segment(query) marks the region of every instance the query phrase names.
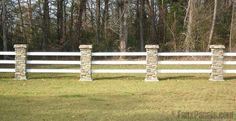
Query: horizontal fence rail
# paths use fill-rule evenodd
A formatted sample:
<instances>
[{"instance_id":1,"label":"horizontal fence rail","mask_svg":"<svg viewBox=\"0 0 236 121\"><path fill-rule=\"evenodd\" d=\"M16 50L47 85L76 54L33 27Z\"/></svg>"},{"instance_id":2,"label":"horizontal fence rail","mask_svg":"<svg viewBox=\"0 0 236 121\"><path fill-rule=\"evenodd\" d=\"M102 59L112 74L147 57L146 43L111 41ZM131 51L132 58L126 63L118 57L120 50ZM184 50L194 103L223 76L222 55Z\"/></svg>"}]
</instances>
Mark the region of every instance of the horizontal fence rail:
<instances>
[{"instance_id":1,"label":"horizontal fence rail","mask_svg":"<svg viewBox=\"0 0 236 121\"><path fill-rule=\"evenodd\" d=\"M229 53L224 53L224 56L230 57L228 56L234 56L235 58L236 54L236 53L231 52Z\"/></svg>"},{"instance_id":2,"label":"horizontal fence rail","mask_svg":"<svg viewBox=\"0 0 236 121\"><path fill-rule=\"evenodd\" d=\"M236 74L236 69L227 69L229 70L224 70L224 73L231 74Z\"/></svg>"},{"instance_id":3,"label":"horizontal fence rail","mask_svg":"<svg viewBox=\"0 0 236 121\"><path fill-rule=\"evenodd\" d=\"M146 70L144 69L95 69L97 70L92 70L93 73L114 73L112 74L117 73L123 74L128 73L134 73L132 74L139 73L146 73Z\"/></svg>"},{"instance_id":4,"label":"horizontal fence rail","mask_svg":"<svg viewBox=\"0 0 236 121\"><path fill-rule=\"evenodd\" d=\"M161 52L157 54L159 55L157 56L167 56L165 57L172 56L210 56L213 54L210 52Z\"/></svg>"},{"instance_id":5,"label":"horizontal fence rail","mask_svg":"<svg viewBox=\"0 0 236 121\"><path fill-rule=\"evenodd\" d=\"M15 60L0 60L0 64L15 64Z\"/></svg>"},{"instance_id":6,"label":"horizontal fence rail","mask_svg":"<svg viewBox=\"0 0 236 121\"><path fill-rule=\"evenodd\" d=\"M190 73L193 74L207 73L211 73L211 70L209 69L161 69L156 72L161 73L175 73L179 74L177 73L182 74L180 73L185 74L189 73L190 75Z\"/></svg>"},{"instance_id":7,"label":"horizontal fence rail","mask_svg":"<svg viewBox=\"0 0 236 121\"><path fill-rule=\"evenodd\" d=\"M79 65L82 63L79 61L68 61L50 60L31 60L27 61L27 64L37 64L39 65L44 64L61 65ZM146 61L92 61L92 64L99 65L133 65L145 65L146 63ZM159 61L158 64L163 65L208 65L212 63L211 61ZM15 60L0 60L0 64L15 64ZM236 61L225 61L224 64L227 65L236 65Z\"/></svg>"},{"instance_id":8,"label":"horizontal fence rail","mask_svg":"<svg viewBox=\"0 0 236 121\"><path fill-rule=\"evenodd\" d=\"M91 54L93 55L91 56L146 56L147 55L146 52L96 52Z\"/></svg>"},{"instance_id":9,"label":"horizontal fence rail","mask_svg":"<svg viewBox=\"0 0 236 121\"><path fill-rule=\"evenodd\" d=\"M158 61L158 64L163 65L208 65L212 63L211 61Z\"/></svg>"},{"instance_id":10,"label":"horizontal fence rail","mask_svg":"<svg viewBox=\"0 0 236 121\"><path fill-rule=\"evenodd\" d=\"M92 64L97 65L142 65L146 64L146 61L92 61Z\"/></svg>"},{"instance_id":11,"label":"horizontal fence rail","mask_svg":"<svg viewBox=\"0 0 236 121\"><path fill-rule=\"evenodd\" d=\"M209 69L161 69L156 71L159 73L164 74L170 73L183 74L187 74L187 73L191 74L195 74L206 73L206 74L211 73L211 70ZM91 73L108 73L112 74L117 73L123 74L130 73L134 73L132 74L138 73L142 74L146 73L146 70L144 69L96 69L91 71L93 72ZM80 73L80 69L27 69L27 72L34 73ZM15 71L15 69L11 68L7 68L3 69L0 69L0 72L10 72L14 73ZM229 70L224 70L224 73L229 74L236 74L236 70L231 70L227 69Z\"/></svg>"},{"instance_id":12,"label":"horizontal fence rail","mask_svg":"<svg viewBox=\"0 0 236 121\"><path fill-rule=\"evenodd\" d=\"M223 73L228 74L236 74L236 69L223 69L223 65L236 65L236 61L231 61L229 60L236 56L236 52L224 52L224 46L220 45L215 45L211 46L211 52L158 52L159 45L150 45L146 46L146 52L92 52L92 45L84 45L80 46L80 52L27 52L27 45L14 45L15 50L14 52L10 51L0 52L0 55L5 56L15 56L15 60L0 60L0 64L4 65L15 65L15 68L0 68L0 72L15 73L15 77L19 76L26 77L26 73L69 73L80 74L80 80L82 75L84 79L93 80L89 77L93 73L97 74L101 73L114 74L131 74L129 73L138 74L146 74L146 79L157 79L157 74L211 74L211 79L213 75L214 76L218 78L217 76L222 76ZM146 66L146 68L136 69L92 69L92 65L108 65L112 66L117 65L141 65ZM31 65L74 65L81 69L47 69L27 68L26 64ZM202 65L207 65L208 69L159 69L158 65L195 65L193 66ZM44 56L55 57L59 56L64 57L79 57L79 60L34 60L34 58L28 61L25 55L29 56L46 57ZM200 60L201 58L197 61L191 60L162 60L168 58L161 58L161 60L157 59L160 57L176 57L180 59L183 57L204 57L204 60L208 58L209 60L203 61ZM141 57L139 60L115 60L110 58L110 59L103 58L107 60L93 60L92 57L121 57L119 56L132 57L126 59L130 59L134 57ZM222 59L225 57L231 57L224 60ZM145 61L142 57L147 57ZM26 79L24 78L17 78L20 79ZM211 56L211 61L209 58ZM214 74L219 74L215 76Z\"/></svg>"},{"instance_id":13,"label":"horizontal fence rail","mask_svg":"<svg viewBox=\"0 0 236 121\"><path fill-rule=\"evenodd\" d=\"M80 73L80 69L27 69L27 72L34 73Z\"/></svg>"},{"instance_id":14,"label":"horizontal fence rail","mask_svg":"<svg viewBox=\"0 0 236 121\"><path fill-rule=\"evenodd\" d=\"M27 55L30 56L81 56L81 53L79 52L28 52ZM213 54L210 52L162 52L158 53L158 56L210 56ZM146 56L146 52L96 52L91 55L95 56ZM5 52L0 52L0 55L15 55L15 52L9 51ZM225 52L224 56L236 56L236 53L231 52L229 53L230 52L226 53Z\"/></svg>"},{"instance_id":15,"label":"horizontal fence rail","mask_svg":"<svg viewBox=\"0 0 236 121\"><path fill-rule=\"evenodd\" d=\"M59 65L61 64L62 65L79 65L82 63L79 61L66 61L52 60L31 60L26 62L28 63L26 64L35 64L39 65L44 64Z\"/></svg>"},{"instance_id":16,"label":"horizontal fence rail","mask_svg":"<svg viewBox=\"0 0 236 121\"><path fill-rule=\"evenodd\" d=\"M11 52L10 51L6 52L0 52L0 55L15 55L15 52Z\"/></svg>"},{"instance_id":17,"label":"horizontal fence rail","mask_svg":"<svg viewBox=\"0 0 236 121\"><path fill-rule=\"evenodd\" d=\"M225 61L224 64L227 65L236 65L236 61Z\"/></svg>"},{"instance_id":18,"label":"horizontal fence rail","mask_svg":"<svg viewBox=\"0 0 236 121\"><path fill-rule=\"evenodd\" d=\"M79 52L28 52L27 55L30 56L81 56L81 53Z\"/></svg>"},{"instance_id":19,"label":"horizontal fence rail","mask_svg":"<svg viewBox=\"0 0 236 121\"><path fill-rule=\"evenodd\" d=\"M14 73L15 71L15 69L13 68L2 68L1 67L0 72L10 72Z\"/></svg>"},{"instance_id":20,"label":"horizontal fence rail","mask_svg":"<svg viewBox=\"0 0 236 121\"><path fill-rule=\"evenodd\" d=\"M30 60L26 62L28 63L27 64L44 65L48 64L55 65L79 65L82 63L79 61L68 61L50 60ZM97 65L145 65L146 63L146 61L92 61L92 64ZM159 61L158 64L161 65L208 65L212 63L211 61ZM15 60L0 60L0 64L15 64ZM227 65L236 65L236 61L225 61L224 64Z\"/></svg>"}]
</instances>

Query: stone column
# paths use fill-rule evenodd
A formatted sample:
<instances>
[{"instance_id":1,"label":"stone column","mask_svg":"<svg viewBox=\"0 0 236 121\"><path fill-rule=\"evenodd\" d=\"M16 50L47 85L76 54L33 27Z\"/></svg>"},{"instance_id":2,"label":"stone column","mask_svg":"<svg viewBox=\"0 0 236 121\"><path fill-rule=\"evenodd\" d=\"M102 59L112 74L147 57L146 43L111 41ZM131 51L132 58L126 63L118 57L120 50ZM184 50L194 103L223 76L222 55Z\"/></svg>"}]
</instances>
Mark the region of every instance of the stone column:
<instances>
[{"instance_id":1,"label":"stone column","mask_svg":"<svg viewBox=\"0 0 236 121\"><path fill-rule=\"evenodd\" d=\"M18 80L27 80L27 74L26 69L27 63L26 65L27 57L27 45L25 44L18 44L14 45L16 55L15 56L15 79Z\"/></svg>"},{"instance_id":2,"label":"stone column","mask_svg":"<svg viewBox=\"0 0 236 121\"><path fill-rule=\"evenodd\" d=\"M224 58L224 50L225 46L223 45L212 45L210 46L212 54L211 60L212 62L211 68L212 72L211 71L210 79L208 80L213 81L224 81L223 74Z\"/></svg>"},{"instance_id":3,"label":"stone column","mask_svg":"<svg viewBox=\"0 0 236 121\"><path fill-rule=\"evenodd\" d=\"M147 45L145 46L147 54L146 57L146 74L145 81L159 81L157 77L157 69L158 59L158 55L157 55L158 53L159 45Z\"/></svg>"},{"instance_id":4,"label":"stone column","mask_svg":"<svg viewBox=\"0 0 236 121\"><path fill-rule=\"evenodd\" d=\"M92 49L92 45L81 45L79 46L81 55L80 60L81 61L80 68L80 81L92 81L91 65L92 51L91 53Z\"/></svg>"}]
</instances>

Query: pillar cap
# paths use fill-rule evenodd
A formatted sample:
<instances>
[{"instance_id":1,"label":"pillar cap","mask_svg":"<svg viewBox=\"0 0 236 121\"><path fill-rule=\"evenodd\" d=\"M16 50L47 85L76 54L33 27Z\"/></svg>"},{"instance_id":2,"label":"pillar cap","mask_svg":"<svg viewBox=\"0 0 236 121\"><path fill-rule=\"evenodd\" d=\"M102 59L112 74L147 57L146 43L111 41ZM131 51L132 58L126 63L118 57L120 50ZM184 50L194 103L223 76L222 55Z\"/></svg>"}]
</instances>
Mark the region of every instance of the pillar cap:
<instances>
[{"instance_id":1,"label":"pillar cap","mask_svg":"<svg viewBox=\"0 0 236 121\"><path fill-rule=\"evenodd\" d=\"M92 49L92 45L80 45L79 48L82 49Z\"/></svg>"},{"instance_id":2,"label":"pillar cap","mask_svg":"<svg viewBox=\"0 0 236 121\"><path fill-rule=\"evenodd\" d=\"M16 44L15 43L14 48L27 48L27 44Z\"/></svg>"},{"instance_id":3,"label":"pillar cap","mask_svg":"<svg viewBox=\"0 0 236 121\"><path fill-rule=\"evenodd\" d=\"M226 47L223 45L210 45L210 48L213 49L224 49Z\"/></svg>"},{"instance_id":4,"label":"pillar cap","mask_svg":"<svg viewBox=\"0 0 236 121\"><path fill-rule=\"evenodd\" d=\"M145 48L148 49L153 48L154 49L158 49L159 47L159 45L146 45Z\"/></svg>"}]
</instances>

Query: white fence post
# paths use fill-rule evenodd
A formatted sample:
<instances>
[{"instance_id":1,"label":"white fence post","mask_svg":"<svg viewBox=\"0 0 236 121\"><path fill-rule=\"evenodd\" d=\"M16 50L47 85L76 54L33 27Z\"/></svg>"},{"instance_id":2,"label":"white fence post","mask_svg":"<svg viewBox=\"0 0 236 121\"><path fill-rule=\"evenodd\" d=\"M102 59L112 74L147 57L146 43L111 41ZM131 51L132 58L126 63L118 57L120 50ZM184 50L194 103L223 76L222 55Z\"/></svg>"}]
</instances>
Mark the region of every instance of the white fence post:
<instances>
[{"instance_id":1,"label":"white fence post","mask_svg":"<svg viewBox=\"0 0 236 121\"><path fill-rule=\"evenodd\" d=\"M92 45L81 45L79 46L81 54L80 61L81 62L80 69L80 81L92 81L92 73L91 69L92 65L91 67L92 61L91 63L92 53Z\"/></svg>"},{"instance_id":2,"label":"white fence post","mask_svg":"<svg viewBox=\"0 0 236 121\"><path fill-rule=\"evenodd\" d=\"M146 74L145 81L159 81L157 77L157 72L156 68L157 70L158 58L158 53L159 45L147 45L145 46L147 54L146 57Z\"/></svg>"},{"instance_id":3,"label":"white fence post","mask_svg":"<svg viewBox=\"0 0 236 121\"><path fill-rule=\"evenodd\" d=\"M25 44L18 44L14 45L16 55L15 53L15 57L15 79L18 80L27 80L26 64L27 58L27 45Z\"/></svg>"},{"instance_id":4,"label":"white fence post","mask_svg":"<svg viewBox=\"0 0 236 121\"><path fill-rule=\"evenodd\" d=\"M223 75L224 71L223 69L224 63L224 50L225 46L223 45L212 45L210 46L212 54L211 60L212 62L211 68L212 72L211 71L210 79L208 80L213 81L224 81Z\"/></svg>"}]
</instances>

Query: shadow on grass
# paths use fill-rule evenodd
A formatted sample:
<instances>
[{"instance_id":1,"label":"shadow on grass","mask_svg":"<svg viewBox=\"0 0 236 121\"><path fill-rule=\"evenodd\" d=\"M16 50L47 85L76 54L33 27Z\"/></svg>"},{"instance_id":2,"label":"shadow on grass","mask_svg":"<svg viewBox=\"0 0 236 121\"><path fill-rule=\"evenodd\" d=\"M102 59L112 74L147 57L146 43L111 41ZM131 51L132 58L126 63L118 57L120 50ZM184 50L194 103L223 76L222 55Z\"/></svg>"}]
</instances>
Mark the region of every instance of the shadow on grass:
<instances>
[{"instance_id":1,"label":"shadow on grass","mask_svg":"<svg viewBox=\"0 0 236 121\"><path fill-rule=\"evenodd\" d=\"M145 74L141 75L132 75L114 74L111 75L107 74L94 74L93 77L94 81L109 80L144 80L145 78ZM175 74L171 75L163 74L165 75L162 74L158 75L158 77L160 81L173 80L188 80L190 81L194 79L197 80L201 79L202 80L208 80L210 76L208 75L179 75ZM80 79L79 74L29 74L28 78L34 80L47 79L51 80L49 79ZM0 81L11 80L15 79L14 78L14 73L4 73L0 75ZM231 81L236 80L236 76L231 75L227 75L223 78L227 81Z\"/></svg>"},{"instance_id":2,"label":"shadow on grass","mask_svg":"<svg viewBox=\"0 0 236 121\"><path fill-rule=\"evenodd\" d=\"M61 95L57 97L68 98L79 98L86 97L86 96L78 94L73 94L75 95Z\"/></svg>"},{"instance_id":3,"label":"shadow on grass","mask_svg":"<svg viewBox=\"0 0 236 121\"><path fill-rule=\"evenodd\" d=\"M185 79L183 80L189 79L187 80L192 79L197 79L197 77L195 76L173 76L171 77L164 77L158 78L161 80L159 81L172 80L180 80Z\"/></svg>"},{"instance_id":4,"label":"shadow on grass","mask_svg":"<svg viewBox=\"0 0 236 121\"><path fill-rule=\"evenodd\" d=\"M110 77L106 76L108 77L95 77L94 79L95 81L106 80L142 80L146 77L131 76L114 76Z\"/></svg>"},{"instance_id":5,"label":"shadow on grass","mask_svg":"<svg viewBox=\"0 0 236 121\"><path fill-rule=\"evenodd\" d=\"M230 76L223 78L227 81L231 81L236 80L236 76Z\"/></svg>"},{"instance_id":6,"label":"shadow on grass","mask_svg":"<svg viewBox=\"0 0 236 121\"><path fill-rule=\"evenodd\" d=\"M145 76L141 77L142 76L114 76L112 77L95 77L94 79L95 81L104 80L145 80ZM164 77L162 76L157 78L159 78L159 81L174 80L185 80L200 79L207 79L206 77L190 76L167 76L169 77L165 76Z\"/></svg>"},{"instance_id":7,"label":"shadow on grass","mask_svg":"<svg viewBox=\"0 0 236 121\"><path fill-rule=\"evenodd\" d=\"M13 78L14 78L14 73L1 73L0 76L0 78L10 78L8 79Z\"/></svg>"},{"instance_id":8,"label":"shadow on grass","mask_svg":"<svg viewBox=\"0 0 236 121\"><path fill-rule=\"evenodd\" d=\"M68 74L31 74L27 77L30 79L77 79L75 78L79 79L79 76L74 74L69 75L71 74L66 75Z\"/></svg>"}]
</instances>

